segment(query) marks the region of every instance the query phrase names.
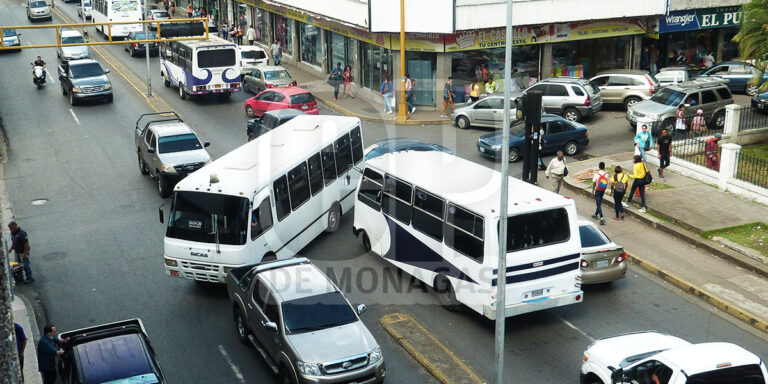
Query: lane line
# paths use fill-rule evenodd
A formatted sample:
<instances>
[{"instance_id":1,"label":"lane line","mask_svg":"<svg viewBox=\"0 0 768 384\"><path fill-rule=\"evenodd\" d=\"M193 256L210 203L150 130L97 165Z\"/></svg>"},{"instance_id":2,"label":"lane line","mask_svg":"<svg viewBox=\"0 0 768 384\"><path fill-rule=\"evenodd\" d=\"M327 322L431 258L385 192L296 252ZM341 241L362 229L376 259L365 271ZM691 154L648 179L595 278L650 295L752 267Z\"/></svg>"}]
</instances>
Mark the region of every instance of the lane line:
<instances>
[{"instance_id":1,"label":"lane line","mask_svg":"<svg viewBox=\"0 0 768 384\"><path fill-rule=\"evenodd\" d=\"M243 384L245 384L245 381L243 376L238 368L234 363L222 345L218 345L218 347L226 362L229 365L238 381Z\"/></svg>"},{"instance_id":2,"label":"lane line","mask_svg":"<svg viewBox=\"0 0 768 384\"><path fill-rule=\"evenodd\" d=\"M71 114L78 126L82 125L81 124L78 118L73 110L73 109L70 108L69 110Z\"/></svg>"},{"instance_id":3,"label":"lane line","mask_svg":"<svg viewBox=\"0 0 768 384\"><path fill-rule=\"evenodd\" d=\"M591 340L589 341L594 343L595 339L584 331L577 327L569 321L565 319L558 315L554 315L566 325L576 331L589 340Z\"/></svg>"}]
</instances>

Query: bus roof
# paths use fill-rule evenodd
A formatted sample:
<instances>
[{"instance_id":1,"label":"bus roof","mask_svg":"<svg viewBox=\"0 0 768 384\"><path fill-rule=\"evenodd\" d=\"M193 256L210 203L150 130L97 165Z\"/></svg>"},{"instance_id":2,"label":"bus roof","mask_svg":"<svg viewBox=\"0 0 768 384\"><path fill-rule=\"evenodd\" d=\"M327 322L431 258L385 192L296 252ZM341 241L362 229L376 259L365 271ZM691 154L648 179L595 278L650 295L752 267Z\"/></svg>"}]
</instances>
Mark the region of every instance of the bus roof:
<instances>
[{"instance_id":1,"label":"bus roof","mask_svg":"<svg viewBox=\"0 0 768 384\"><path fill-rule=\"evenodd\" d=\"M375 169L417 186L429 192L442 197L455 204L487 217L499 217L501 173L491 168L446 153L435 151L404 151L386 154L366 161L366 167ZM521 180L509 177L508 215L571 205L573 201L547 190Z\"/></svg>"},{"instance_id":2,"label":"bus roof","mask_svg":"<svg viewBox=\"0 0 768 384\"><path fill-rule=\"evenodd\" d=\"M212 46L225 46L235 48L237 48L237 45L229 41L223 39L217 36L210 35L208 39L198 40L182 40L178 43L187 46L191 48L200 48Z\"/></svg>"},{"instance_id":3,"label":"bus roof","mask_svg":"<svg viewBox=\"0 0 768 384\"><path fill-rule=\"evenodd\" d=\"M301 161L306 159L337 139L343 132L347 132L360 125L360 120L355 117L323 115L301 115L228 153L184 178L176 186L174 190L197 191L249 197L271 182L275 176L286 172ZM213 173L218 177L219 183L210 184L210 178Z\"/></svg>"}]
</instances>

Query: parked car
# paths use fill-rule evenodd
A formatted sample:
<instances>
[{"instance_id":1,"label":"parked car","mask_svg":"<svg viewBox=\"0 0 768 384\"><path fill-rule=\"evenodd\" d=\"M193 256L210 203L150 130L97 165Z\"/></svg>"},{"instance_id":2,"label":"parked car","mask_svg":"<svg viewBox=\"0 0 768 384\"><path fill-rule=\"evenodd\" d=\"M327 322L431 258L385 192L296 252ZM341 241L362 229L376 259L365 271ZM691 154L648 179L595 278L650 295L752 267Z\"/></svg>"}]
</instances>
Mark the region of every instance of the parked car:
<instances>
[{"instance_id":1,"label":"parked car","mask_svg":"<svg viewBox=\"0 0 768 384\"><path fill-rule=\"evenodd\" d=\"M169 196L176 183L191 173L201 168L212 160L205 148L211 145L208 141L202 143L193 130L174 112L161 112L141 115L136 123L134 141L137 153L139 170L141 174L156 178L159 193L161 197Z\"/></svg>"},{"instance_id":2,"label":"parked car","mask_svg":"<svg viewBox=\"0 0 768 384\"><path fill-rule=\"evenodd\" d=\"M581 251L582 257L581 261L582 281L583 284L591 284L608 282L625 277L628 266L627 255L623 248L615 243L593 223L585 220L579 220L579 230L582 248Z\"/></svg>"},{"instance_id":3,"label":"parked car","mask_svg":"<svg viewBox=\"0 0 768 384\"><path fill-rule=\"evenodd\" d=\"M92 19L91 18L92 5L90 0L81 0L81 4L77 9L78 16L84 20Z\"/></svg>"},{"instance_id":4,"label":"parked car","mask_svg":"<svg viewBox=\"0 0 768 384\"><path fill-rule=\"evenodd\" d=\"M159 54L159 48L156 42L145 43L141 42L131 42L131 40L144 40L155 39L158 37L153 33L149 32L147 36L142 32L138 32L130 31L125 39L124 50L128 52L132 58L138 55L145 55L147 43L149 47L150 56L155 56Z\"/></svg>"},{"instance_id":5,"label":"parked car","mask_svg":"<svg viewBox=\"0 0 768 384\"><path fill-rule=\"evenodd\" d=\"M552 153L561 150L568 156L574 155L582 148L586 147L589 142L587 127L580 123L566 120L565 118L551 114L542 114L541 124L543 132L541 140L541 153ZM495 159L501 159L502 147L502 131L498 130L481 136L478 140L477 147L481 155ZM515 162L522 158L524 142L524 122L518 122L510 128L510 139L509 162Z\"/></svg>"},{"instance_id":6,"label":"parked car","mask_svg":"<svg viewBox=\"0 0 768 384\"><path fill-rule=\"evenodd\" d=\"M280 66L262 66L251 71L243 76L244 91L249 91L255 94L260 92L268 88L272 88L292 86L296 86L297 82L294 80L286 69Z\"/></svg>"},{"instance_id":7,"label":"parked car","mask_svg":"<svg viewBox=\"0 0 768 384\"><path fill-rule=\"evenodd\" d=\"M590 344L584 352L580 376L580 383L585 384L606 383L622 384L639 383L689 384L693 383L766 384L766 367L761 358L737 345L723 342L712 342L693 344L677 337L652 331L625 334L600 339ZM652 380L655 375L658 381Z\"/></svg>"},{"instance_id":8,"label":"parked car","mask_svg":"<svg viewBox=\"0 0 768 384\"><path fill-rule=\"evenodd\" d=\"M638 120L650 122L652 129L652 134L657 137L662 128L671 132L675 124L676 113L680 105L685 105L684 111L690 127L690 121L700 108L703 112L709 128L722 129L725 122L725 107L734 102L731 93L723 80L709 79L698 79L663 88L650 99L638 103L628 109L625 116L632 129L636 129Z\"/></svg>"},{"instance_id":9,"label":"parked car","mask_svg":"<svg viewBox=\"0 0 768 384\"><path fill-rule=\"evenodd\" d=\"M661 68L654 76L659 82L660 86L663 87L691 80L694 75L688 66L682 65L678 66L673 66Z\"/></svg>"},{"instance_id":10,"label":"parked car","mask_svg":"<svg viewBox=\"0 0 768 384\"><path fill-rule=\"evenodd\" d=\"M758 85L748 85L747 83L761 72L752 65L744 62L731 61L718 64L705 71L697 77L710 78L715 78L728 80L727 85L732 92L743 92L750 96L754 96L761 84L768 80L768 72L764 72Z\"/></svg>"},{"instance_id":11,"label":"parked car","mask_svg":"<svg viewBox=\"0 0 768 384\"><path fill-rule=\"evenodd\" d=\"M382 383L386 374L384 359L380 347L368 329L359 318L366 306L360 305L355 310L334 283L305 258L293 258L234 268L227 274L227 290L231 300L235 327L238 337L243 343L254 346L274 373L278 374L282 383L367 383Z\"/></svg>"},{"instance_id":12,"label":"parked car","mask_svg":"<svg viewBox=\"0 0 768 384\"><path fill-rule=\"evenodd\" d=\"M768 111L768 92L764 92L756 95L751 99L751 104L752 108L756 108L762 111Z\"/></svg>"},{"instance_id":13,"label":"parked car","mask_svg":"<svg viewBox=\"0 0 768 384\"><path fill-rule=\"evenodd\" d=\"M542 104L545 112L555 114L561 115L570 121L579 122L584 118L592 116L601 110L603 104L599 89L587 79L571 77L556 77L543 80L526 89L525 93L535 90L542 92Z\"/></svg>"},{"instance_id":14,"label":"parked car","mask_svg":"<svg viewBox=\"0 0 768 384\"><path fill-rule=\"evenodd\" d=\"M59 80L61 84L62 94L69 97L69 101L71 105L75 105L81 100L104 99L109 103L113 103L113 95L112 84L106 75L111 71L108 69L103 69L97 61L89 59L84 59L80 60L74 60L63 63L58 67L59 75Z\"/></svg>"},{"instance_id":15,"label":"parked car","mask_svg":"<svg viewBox=\"0 0 768 384\"><path fill-rule=\"evenodd\" d=\"M248 142L275 128L300 115L306 115L303 111L297 109L290 108L286 109L282 109L267 111L259 118L250 119L247 124L247 132Z\"/></svg>"},{"instance_id":16,"label":"parked car","mask_svg":"<svg viewBox=\"0 0 768 384\"><path fill-rule=\"evenodd\" d=\"M640 101L648 99L659 89L659 82L649 71L641 70L619 69L600 72L589 81L599 88L602 101L606 104L623 104L626 110L630 106Z\"/></svg>"},{"instance_id":17,"label":"parked car","mask_svg":"<svg viewBox=\"0 0 768 384\"><path fill-rule=\"evenodd\" d=\"M3 29L3 39L2 46L4 47L21 46L20 39L21 34L17 33L15 29ZM21 49L19 49L14 52L21 52Z\"/></svg>"},{"instance_id":18,"label":"parked car","mask_svg":"<svg viewBox=\"0 0 768 384\"><path fill-rule=\"evenodd\" d=\"M62 62L67 62L70 60L86 59L90 58L90 53L88 46L82 45L76 46L60 46L56 48L57 56ZM76 30L61 30L60 44L80 44L86 42L82 34Z\"/></svg>"},{"instance_id":19,"label":"parked car","mask_svg":"<svg viewBox=\"0 0 768 384\"><path fill-rule=\"evenodd\" d=\"M147 20L169 20L170 16L168 12L163 9L150 9L147 14ZM148 24L148 28L153 31L157 30L157 24L153 23ZM167 25L172 24L167 22L165 23L160 23L162 28Z\"/></svg>"},{"instance_id":20,"label":"parked car","mask_svg":"<svg viewBox=\"0 0 768 384\"><path fill-rule=\"evenodd\" d=\"M317 102L311 93L304 89L293 86L287 87L273 88L263 91L257 95L246 100L244 104L244 108L247 116L251 118L262 116L264 112L273 110L293 108L300 110L307 114L315 115L319 114Z\"/></svg>"},{"instance_id":21,"label":"parked car","mask_svg":"<svg viewBox=\"0 0 768 384\"><path fill-rule=\"evenodd\" d=\"M70 340L63 344L64 354L59 357L58 372L63 384L110 383L166 383L161 367L143 324L138 318L60 333L60 338Z\"/></svg>"},{"instance_id":22,"label":"parked car","mask_svg":"<svg viewBox=\"0 0 768 384\"><path fill-rule=\"evenodd\" d=\"M261 47L249 45L250 46L239 46L241 57L241 74L244 75L249 73L258 67L268 65L269 60L265 51Z\"/></svg>"},{"instance_id":23,"label":"parked car","mask_svg":"<svg viewBox=\"0 0 768 384\"><path fill-rule=\"evenodd\" d=\"M387 138L379 141L369 146L364 151L366 161L376 157L389 153L403 151L436 151L453 154L452 150L439 144L425 143L418 140L407 138Z\"/></svg>"},{"instance_id":24,"label":"parked car","mask_svg":"<svg viewBox=\"0 0 768 384\"><path fill-rule=\"evenodd\" d=\"M504 109L503 104L504 100L503 95L499 96L488 96L478 101L466 106L455 109L451 115L451 120L455 122L456 126L461 129L468 129L472 127L480 127L501 128L503 124ZM521 93L513 93L511 104L510 117L512 121L516 120L516 111L514 99L522 95Z\"/></svg>"},{"instance_id":25,"label":"parked car","mask_svg":"<svg viewBox=\"0 0 768 384\"><path fill-rule=\"evenodd\" d=\"M28 20L32 22L39 20L47 20L51 22L52 18L51 10L49 4L44 0L29 0L26 6Z\"/></svg>"}]
</instances>

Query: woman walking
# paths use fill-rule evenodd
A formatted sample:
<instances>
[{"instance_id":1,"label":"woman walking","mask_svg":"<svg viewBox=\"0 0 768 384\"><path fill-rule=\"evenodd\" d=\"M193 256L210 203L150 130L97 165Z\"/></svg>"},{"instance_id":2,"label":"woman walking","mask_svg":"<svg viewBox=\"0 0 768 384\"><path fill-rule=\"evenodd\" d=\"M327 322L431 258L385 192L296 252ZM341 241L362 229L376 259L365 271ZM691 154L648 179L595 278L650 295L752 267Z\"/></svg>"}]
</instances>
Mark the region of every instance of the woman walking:
<instances>
[{"instance_id":1,"label":"woman walking","mask_svg":"<svg viewBox=\"0 0 768 384\"><path fill-rule=\"evenodd\" d=\"M686 139L686 131L687 127L685 121L685 114L684 110L685 106L684 105L680 105L676 113L675 132L678 136L678 139Z\"/></svg>"},{"instance_id":2,"label":"woman walking","mask_svg":"<svg viewBox=\"0 0 768 384\"><path fill-rule=\"evenodd\" d=\"M623 169L619 166L615 166L614 173L612 180L611 188L613 192L615 216L614 220L624 220L624 216L623 197L625 196L629 178L626 174L623 173Z\"/></svg>"},{"instance_id":3,"label":"woman walking","mask_svg":"<svg viewBox=\"0 0 768 384\"><path fill-rule=\"evenodd\" d=\"M381 84L380 93L384 96L385 102L385 111L388 115L393 113L391 102L393 92L393 88L392 83L388 80L386 76L384 76Z\"/></svg>"},{"instance_id":4,"label":"woman walking","mask_svg":"<svg viewBox=\"0 0 768 384\"><path fill-rule=\"evenodd\" d=\"M471 86L470 98L472 102L475 102L479 100L480 91L479 88L478 82L474 82Z\"/></svg>"},{"instance_id":5,"label":"woman walking","mask_svg":"<svg viewBox=\"0 0 768 384\"><path fill-rule=\"evenodd\" d=\"M628 199L625 207L628 207L631 202L636 190L638 190L641 198L641 207L638 212L644 213L647 210L645 194L645 184L644 179L648 170L640 155L634 155L634 163L633 174L628 176L633 177L633 181Z\"/></svg>"},{"instance_id":6,"label":"woman walking","mask_svg":"<svg viewBox=\"0 0 768 384\"><path fill-rule=\"evenodd\" d=\"M347 65L343 71L342 75L343 81L343 91L341 95L346 96L348 90L350 98L354 98L354 94L353 96L352 91L351 77L352 79L351 66Z\"/></svg>"}]
</instances>

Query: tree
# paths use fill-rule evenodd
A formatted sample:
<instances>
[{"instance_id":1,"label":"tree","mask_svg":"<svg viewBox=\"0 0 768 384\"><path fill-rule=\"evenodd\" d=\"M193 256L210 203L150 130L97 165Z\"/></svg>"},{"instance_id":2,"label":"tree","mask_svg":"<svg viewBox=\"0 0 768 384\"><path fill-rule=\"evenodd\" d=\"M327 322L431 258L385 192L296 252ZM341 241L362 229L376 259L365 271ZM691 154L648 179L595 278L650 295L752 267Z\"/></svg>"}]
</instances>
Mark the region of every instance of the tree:
<instances>
[{"instance_id":1,"label":"tree","mask_svg":"<svg viewBox=\"0 0 768 384\"><path fill-rule=\"evenodd\" d=\"M768 0L753 0L743 6L742 11L741 24L739 33L732 39L739 44L740 56L745 60L753 60L754 65L759 69L759 74L749 81L749 85L760 85L758 93L768 91L768 82L760 84L763 74L768 68Z\"/></svg>"}]
</instances>

